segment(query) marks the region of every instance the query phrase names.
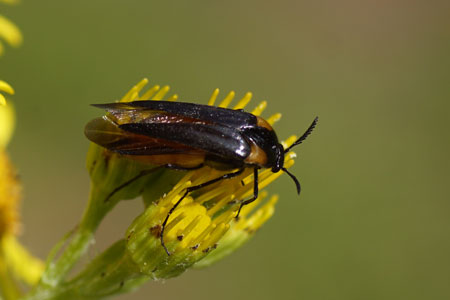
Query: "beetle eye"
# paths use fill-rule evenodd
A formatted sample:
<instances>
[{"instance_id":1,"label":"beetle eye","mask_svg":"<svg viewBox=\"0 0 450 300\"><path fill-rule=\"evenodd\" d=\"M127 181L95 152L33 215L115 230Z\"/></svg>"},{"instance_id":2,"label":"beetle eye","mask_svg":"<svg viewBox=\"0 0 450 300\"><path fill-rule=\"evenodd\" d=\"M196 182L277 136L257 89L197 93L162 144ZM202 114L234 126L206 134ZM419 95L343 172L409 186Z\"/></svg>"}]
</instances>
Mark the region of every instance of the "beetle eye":
<instances>
[{"instance_id":1,"label":"beetle eye","mask_svg":"<svg viewBox=\"0 0 450 300\"><path fill-rule=\"evenodd\" d=\"M284 165L284 149L282 145L280 144L278 144L275 152L276 154L276 159L275 166L272 167L272 172L276 173L280 171L280 170Z\"/></svg>"}]
</instances>

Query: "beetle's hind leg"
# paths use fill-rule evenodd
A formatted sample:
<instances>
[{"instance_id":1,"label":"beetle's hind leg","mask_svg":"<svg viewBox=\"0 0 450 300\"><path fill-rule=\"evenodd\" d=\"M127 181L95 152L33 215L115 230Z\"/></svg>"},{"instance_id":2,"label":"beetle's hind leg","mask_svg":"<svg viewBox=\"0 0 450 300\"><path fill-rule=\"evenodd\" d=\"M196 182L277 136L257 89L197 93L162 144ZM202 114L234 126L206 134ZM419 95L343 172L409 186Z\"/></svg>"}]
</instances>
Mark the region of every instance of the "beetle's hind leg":
<instances>
[{"instance_id":1,"label":"beetle's hind leg","mask_svg":"<svg viewBox=\"0 0 450 300\"><path fill-rule=\"evenodd\" d=\"M186 196L191 192L202 188L220 181L225 179L229 179L238 176L244 172L245 168L242 168L237 171L232 173L224 174L224 175L198 185L186 188L185 192L182 197L178 200L170 210L162 224L161 228L161 232L160 236L161 244L169 257L171 254L168 250L164 242L164 236L165 228L169 219L170 216L177 207Z\"/></svg>"},{"instance_id":2,"label":"beetle's hind leg","mask_svg":"<svg viewBox=\"0 0 450 300\"><path fill-rule=\"evenodd\" d=\"M117 187L112 191L111 191L105 199L104 202L108 202L112 196L113 196L122 189L126 187L135 181L147 175L157 171L161 169L166 168L183 171L187 171L199 169L199 168L203 167L203 164L190 168L180 167L174 165L168 164L167 165L163 165L150 169L141 171L139 174L127 181Z\"/></svg>"},{"instance_id":3,"label":"beetle's hind leg","mask_svg":"<svg viewBox=\"0 0 450 300\"><path fill-rule=\"evenodd\" d=\"M163 166L159 166L151 169L141 171L139 174L129 180L118 186L112 191L111 191L105 199L104 202L108 202L111 198L113 196L118 192L132 183L141 178L158 170L162 168L163 168Z\"/></svg>"},{"instance_id":4,"label":"beetle's hind leg","mask_svg":"<svg viewBox=\"0 0 450 300\"><path fill-rule=\"evenodd\" d=\"M258 198L259 189L258 184L258 167L255 167L254 170L254 192L253 197L247 200L241 202L238 212L237 216L236 214L236 218L237 220L241 211L242 207L253 202L254 201Z\"/></svg>"}]
</instances>

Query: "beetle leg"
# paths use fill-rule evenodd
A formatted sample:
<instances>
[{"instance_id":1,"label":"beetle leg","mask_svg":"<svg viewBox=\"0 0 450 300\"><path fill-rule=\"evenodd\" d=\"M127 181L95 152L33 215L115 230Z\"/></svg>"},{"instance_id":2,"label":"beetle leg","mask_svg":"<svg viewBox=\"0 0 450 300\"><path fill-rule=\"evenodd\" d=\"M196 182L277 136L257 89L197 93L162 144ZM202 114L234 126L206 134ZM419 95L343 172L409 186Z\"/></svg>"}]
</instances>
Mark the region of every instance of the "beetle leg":
<instances>
[{"instance_id":1,"label":"beetle leg","mask_svg":"<svg viewBox=\"0 0 450 300\"><path fill-rule=\"evenodd\" d=\"M180 167L172 164L168 164L163 166L165 168L176 170L183 171L187 171L196 170L201 168L205 165L202 163L197 166L193 167Z\"/></svg>"},{"instance_id":2,"label":"beetle leg","mask_svg":"<svg viewBox=\"0 0 450 300\"><path fill-rule=\"evenodd\" d=\"M150 169L141 171L139 174L127 181L117 187L112 191L110 192L104 201L104 202L108 202L112 196L122 189L124 188L135 181L146 175L154 172L164 167L165 166L160 166Z\"/></svg>"},{"instance_id":3,"label":"beetle leg","mask_svg":"<svg viewBox=\"0 0 450 300\"><path fill-rule=\"evenodd\" d=\"M159 170L159 169L166 168L177 170L184 171L194 170L203 167L203 164L191 168L179 167L175 165L169 164L166 165L158 166L154 168L146 170L141 171L139 174L127 181L117 187L112 191L108 195L104 201L104 202L108 202L111 197L119 191L135 181L147 175Z\"/></svg>"},{"instance_id":4,"label":"beetle leg","mask_svg":"<svg viewBox=\"0 0 450 300\"><path fill-rule=\"evenodd\" d=\"M258 185L258 169L260 168L255 167L254 170L254 193L253 197L249 199L242 202L239 208L238 213L236 216L236 219L238 219L240 213L243 206L244 206L251 203L257 199L258 197L259 190Z\"/></svg>"},{"instance_id":5,"label":"beetle leg","mask_svg":"<svg viewBox=\"0 0 450 300\"><path fill-rule=\"evenodd\" d=\"M244 172L245 168L242 168L237 171L232 173L225 174L222 176L203 183L195 186L188 187L183 195L175 204L170 210L162 224L160 238L161 244L169 257L171 254L168 250L164 242L164 236L165 228L169 219L170 216L177 207L186 196L191 192L207 186L215 183L221 180L228 179L238 176Z\"/></svg>"}]
</instances>

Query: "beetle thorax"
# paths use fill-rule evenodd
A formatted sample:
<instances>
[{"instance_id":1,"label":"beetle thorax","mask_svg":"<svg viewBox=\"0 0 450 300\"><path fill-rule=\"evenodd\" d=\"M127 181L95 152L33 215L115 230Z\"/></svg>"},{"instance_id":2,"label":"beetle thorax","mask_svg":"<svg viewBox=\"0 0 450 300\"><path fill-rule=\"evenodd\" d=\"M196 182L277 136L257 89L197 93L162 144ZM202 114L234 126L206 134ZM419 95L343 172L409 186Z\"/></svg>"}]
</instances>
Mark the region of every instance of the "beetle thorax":
<instances>
[{"instance_id":1,"label":"beetle thorax","mask_svg":"<svg viewBox=\"0 0 450 300\"><path fill-rule=\"evenodd\" d=\"M280 162L278 157L279 155L279 144L278 139L274 131L264 127L255 126L257 127L250 126L252 127L247 127L242 130L246 138L251 146L251 152L249 156L245 159L245 163L265 168L273 168L277 166Z\"/></svg>"}]
</instances>

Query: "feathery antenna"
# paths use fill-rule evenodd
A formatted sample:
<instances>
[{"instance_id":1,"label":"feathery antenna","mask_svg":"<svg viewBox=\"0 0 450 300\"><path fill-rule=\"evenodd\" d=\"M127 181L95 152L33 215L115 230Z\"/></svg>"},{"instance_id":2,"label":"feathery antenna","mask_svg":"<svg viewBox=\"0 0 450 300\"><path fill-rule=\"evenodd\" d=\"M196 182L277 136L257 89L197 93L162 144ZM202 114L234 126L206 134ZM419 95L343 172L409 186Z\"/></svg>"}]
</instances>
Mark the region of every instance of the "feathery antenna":
<instances>
[{"instance_id":1,"label":"feathery antenna","mask_svg":"<svg viewBox=\"0 0 450 300\"><path fill-rule=\"evenodd\" d=\"M316 126L318 121L318 117L316 117L313 121L312 123L303 135L295 142L289 147L286 149L284 151L285 154L289 152L292 148L302 143L311 133Z\"/></svg>"}]
</instances>

